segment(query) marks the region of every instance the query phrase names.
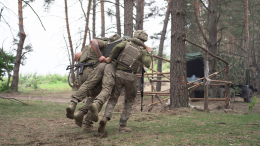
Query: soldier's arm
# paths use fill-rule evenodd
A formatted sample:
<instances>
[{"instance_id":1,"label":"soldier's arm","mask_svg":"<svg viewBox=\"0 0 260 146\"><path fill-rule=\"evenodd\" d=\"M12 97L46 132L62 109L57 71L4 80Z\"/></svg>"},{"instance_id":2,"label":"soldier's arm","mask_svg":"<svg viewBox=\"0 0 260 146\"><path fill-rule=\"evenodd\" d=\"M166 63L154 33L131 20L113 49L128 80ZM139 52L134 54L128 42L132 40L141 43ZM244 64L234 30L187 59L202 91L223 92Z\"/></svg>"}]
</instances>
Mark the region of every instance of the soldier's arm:
<instances>
[{"instance_id":1,"label":"soldier's arm","mask_svg":"<svg viewBox=\"0 0 260 146\"><path fill-rule=\"evenodd\" d=\"M124 49L125 45L126 45L127 41L122 41L122 42L116 45L112 50L109 57L110 60L113 60L114 57L117 53L118 52L123 49Z\"/></svg>"},{"instance_id":2,"label":"soldier's arm","mask_svg":"<svg viewBox=\"0 0 260 146\"><path fill-rule=\"evenodd\" d=\"M92 39L94 40L91 40L90 45L91 43L91 47L99 59L100 62L104 62L105 57L103 56L102 55L101 51L99 50L105 46L105 42L101 40L96 39Z\"/></svg>"},{"instance_id":3,"label":"soldier's arm","mask_svg":"<svg viewBox=\"0 0 260 146\"><path fill-rule=\"evenodd\" d=\"M142 62L145 66L149 68L152 60L152 53L151 52L147 52L147 51L148 50L144 49L142 51Z\"/></svg>"}]
</instances>

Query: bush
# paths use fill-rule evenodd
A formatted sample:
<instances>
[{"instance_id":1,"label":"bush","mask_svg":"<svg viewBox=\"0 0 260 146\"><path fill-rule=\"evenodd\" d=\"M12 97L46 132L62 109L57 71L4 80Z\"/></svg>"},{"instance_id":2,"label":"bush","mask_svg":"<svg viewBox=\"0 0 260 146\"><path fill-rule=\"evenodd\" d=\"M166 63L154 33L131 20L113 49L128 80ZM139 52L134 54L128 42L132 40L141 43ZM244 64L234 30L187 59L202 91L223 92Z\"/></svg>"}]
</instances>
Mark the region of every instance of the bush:
<instances>
[{"instance_id":1,"label":"bush","mask_svg":"<svg viewBox=\"0 0 260 146\"><path fill-rule=\"evenodd\" d=\"M7 92L11 91L11 87L9 86L7 86L7 82L1 82L0 85L0 92Z\"/></svg>"}]
</instances>

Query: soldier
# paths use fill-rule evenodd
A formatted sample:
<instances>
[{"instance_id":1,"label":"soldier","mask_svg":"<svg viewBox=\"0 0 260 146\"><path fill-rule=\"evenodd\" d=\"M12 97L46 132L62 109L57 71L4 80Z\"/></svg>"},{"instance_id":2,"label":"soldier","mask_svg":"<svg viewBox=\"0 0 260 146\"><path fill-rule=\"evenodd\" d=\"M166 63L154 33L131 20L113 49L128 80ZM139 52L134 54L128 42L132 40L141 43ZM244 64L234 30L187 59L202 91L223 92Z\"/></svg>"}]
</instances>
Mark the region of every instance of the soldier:
<instances>
[{"instance_id":1,"label":"soldier","mask_svg":"<svg viewBox=\"0 0 260 146\"><path fill-rule=\"evenodd\" d=\"M79 86L87 80L87 77L94 69L99 64L98 59L100 62L104 62L104 58L100 58L100 59L96 56L95 52L91 49L91 45L87 45L87 46L83 48L82 52L77 53L75 56L74 61L78 61L80 63L85 62L89 63L94 62L96 62L96 64L92 66L85 67L82 75L79 76ZM77 103L82 101L87 97L78 97L72 96L71 102L69 106L66 109L66 114L67 118L72 119L74 119L74 113ZM92 101L97 94L101 91L101 84L95 84L97 85L95 89L91 95L93 96L92 98L88 98L87 102L93 103L92 102ZM102 45L101 50L103 51L105 47L106 43L106 41L101 41Z\"/></svg>"},{"instance_id":2,"label":"soldier","mask_svg":"<svg viewBox=\"0 0 260 146\"><path fill-rule=\"evenodd\" d=\"M99 84L102 80L102 89L101 91L96 98L100 101L102 105L107 99L110 95L113 88L115 82L114 79L115 72L115 68L113 64L100 63L88 76L87 80L82 84L78 91L73 94L71 98L81 99L87 96L88 95L92 97L93 97L92 93L98 83ZM87 113L88 107L91 103L90 102L86 102L86 104L74 115L74 119L77 125L83 127L81 128L85 131L91 131L92 129L92 120L97 123L98 119L92 117L90 113L86 115L82 126L82 121L85 114ZM105 50L103 53L104 55L108 54L109 55L110 54L109 49L111 49L110 51L112 50L113 46L114 46L124 40L117 34L110 37ZM99 57L99 60L104 60L106 56L102 56L100 50L105 46L102 46L102 40L99 40L95 39L91 41L91 46L97 56ZM100 106L98 110L99 111L101 110L102 106ZM75 104L72 105L75 107ZM106 70L106 72L103 71Z\"/></svg>"},{"instance_id":3,"label":"soldier","mask_svg":"<svg viewBox=\"0 0 260 146\"><path fill-rule=\"evenodd\" d=\"M106 58L106 62L110 62L116 53L122 50L117 60L116 73L116 78L115 89L112 93L107 104L105 112L99 126L98 132L101 133L105 132L105 127L106 123L110 120L112 116L112 112L118 100L122 88L125 87L125 93L126 91L124 109L121 116L120 120L120 124L119 131L122 132L128 132L132 131L131 128L126 127L127 125L127 121L129 118L136 95L137 91L136 84L136 78L135 73L139 72L143 65L149 68L151 61L151 55L152 49L146 46L145 46L143 42L147 41L148 36L147 33L142 30L137 30L133 36L135 37L122 42L115 47L108 58ZM95 115L98 112L96 107L101 106L95 99L93 103L90 108L91 114Z\"/></svg>"}]
</instances>

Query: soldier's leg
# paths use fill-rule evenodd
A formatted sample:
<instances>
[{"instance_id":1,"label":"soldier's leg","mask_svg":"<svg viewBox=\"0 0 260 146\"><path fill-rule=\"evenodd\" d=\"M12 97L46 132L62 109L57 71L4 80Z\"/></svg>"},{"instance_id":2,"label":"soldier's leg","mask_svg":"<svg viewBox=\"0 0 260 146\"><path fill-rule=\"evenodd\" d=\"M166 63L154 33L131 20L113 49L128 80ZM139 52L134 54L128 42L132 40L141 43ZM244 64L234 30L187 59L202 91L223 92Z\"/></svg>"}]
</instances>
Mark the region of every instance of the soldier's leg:
<instances>
[{"instance_id":1,"label":"soldier's leg","mask_svg":"<svg viewBox=\"0 0 260 146\"><path fill-rule=\"evenodd\" d=\"M120 78L116 78L116 82L114 87L114 91L112 92L107 104L105 111L105 112L102 119L99 124L99 128L98 131L99 133L103 133L105 131L105 127L108 120L109 121L111 119L112 115L112 113L117 102L119 97L124 84Z\"/></svg>"},{"instance_id":2,"label":"soldier's leg","mask_svg":"<svg viewBox=\"0 0 260 146\"><path fill-rule=\"evenodd\" d=\"M113 88L115 84L115 75L116 69L112 63L105 65L104 75L102 81L102 89L99 95L95 98L94 103L90 106L90 110L92 114L92 117L93 121L97 122L98 120L98 109L106 102L108 98L111 94Z\"/></svg>"},{"instance_id":3,"label":"soldier's leg","mask_svg":"<svg viewBox=\"0 0 260 146\"><path fill-rule=\"evenodd\" d=\"M75 103L82 101L82 99L84 99L87 95L91 94L92 89L102 80L104 74L104 70L106 65L106 63L101 63L88 75L87 79L74 94L71 95L73 102L77 102Z\"/></svg>"},{"instance_id":4,"label":"soldier's leg","mask_svg":"<svg viewBox=\"0 0 260 146\"><path fill-rule=\"evenodd\" d=\"M137 92L136 85L136 76L133 74L127 73L129 74L125 79L125 88L126 94L125 99L123 112L122 112L120 120L120 124L119 131L122 132L130 132L133 130L130 128L126 127L127 125L127 120L129 119L132 109L132 107L134 103Z\"/></svg>"},{"instance_id":5,"label":"soldier's leg","mask_svg":"<svg viewBox=\"0 0 260 146\"><path fill-rule=\"evenodd\" d=\"M69 106L68 106L66 110L67 112L66 116L71 119L75 118L74 117L74 113L77 103L80 102L88 96L91 96L91 92L94 87L101 81L103 76L104 70L106 64L104 63L100 63L88 76L87 81L86 81L80 86L79 90L72 94L71 98L71 102Z\"/></svg>"},{"instance_id":6,"label":"soldier's leg","mask_svg":"<svg viewBox=\"0 0 260 146\"><path fill-rule=\"evenodd\" d=\"M91 93L92 97L90 98L88 98L83 106L79 108L79 111L75 114L74 115L74 119L76 124L81 127L82 124L84 120L83 119L84 115L88 113L89 107L93 102L93 101L98 94L99 94L102 89L101 84L103 82L99 82L97 86L96 85L95 89L92 90L92 95Z\"/></svg>"}]
</instances>

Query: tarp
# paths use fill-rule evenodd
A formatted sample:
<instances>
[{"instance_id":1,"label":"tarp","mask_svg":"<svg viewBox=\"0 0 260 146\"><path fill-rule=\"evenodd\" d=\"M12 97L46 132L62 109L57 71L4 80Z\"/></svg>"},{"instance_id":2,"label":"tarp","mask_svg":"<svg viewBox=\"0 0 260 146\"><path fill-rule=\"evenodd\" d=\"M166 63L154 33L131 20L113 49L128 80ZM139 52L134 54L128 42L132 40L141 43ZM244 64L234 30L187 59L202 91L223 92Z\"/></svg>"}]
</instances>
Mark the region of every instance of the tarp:
<instances>
[{"instance_id":1,"label":"tarp","mask_svg":"<svg viewBox=\"0 0 260 146\"><path fill-rule=\"evenodd\" d=\"M204 58L204 56L201 52L197 52L195 53L190 53L186 54L186 61L189 62L187 61L192 61L197 59L201 59L203 62Z\"/></svg>"}]
</instances>

